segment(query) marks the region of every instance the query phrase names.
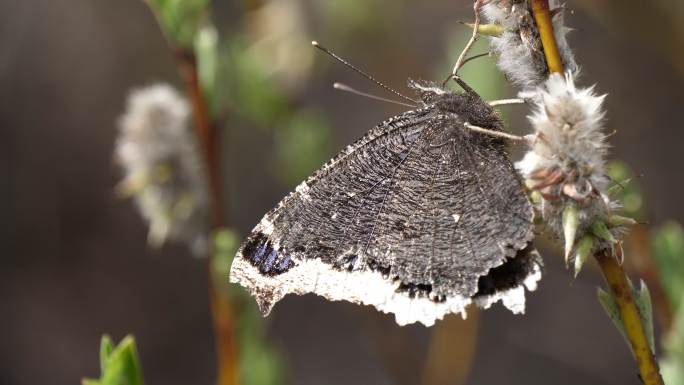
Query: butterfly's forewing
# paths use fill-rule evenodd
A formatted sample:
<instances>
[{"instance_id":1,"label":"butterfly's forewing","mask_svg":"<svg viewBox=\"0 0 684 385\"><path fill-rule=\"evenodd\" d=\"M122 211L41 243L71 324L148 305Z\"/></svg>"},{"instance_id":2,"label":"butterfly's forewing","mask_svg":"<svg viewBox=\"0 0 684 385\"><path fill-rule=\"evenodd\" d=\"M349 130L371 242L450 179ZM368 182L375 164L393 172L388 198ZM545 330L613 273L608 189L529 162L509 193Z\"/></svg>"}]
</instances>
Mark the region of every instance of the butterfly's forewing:
<instances>
[{"instance_id":1,"label":"butterfly's forewing","mask_svg":"<svg viewBox=\"0 0 684 385\"><path fill-rule=\"evenodd\" d=\"M286 293L315 293L333 300L344 300L372 305L383 311L395 313L399 324L419 321L429 325L449 312L462 312L471 299L479 295L485 306L500 290L519 289L523 280L537 268L533 258L525 251L532 237L532 209L501 143L491 139L473 138L459 117L429 106L388 120L351 145L301 185L262 219L239 250L231 270L231 280L240 283L251 291L265 313ZM505 285L501 280L487 284L487 273L516 257L518 277L509 273Z\"/></svg>"}]
</instances>

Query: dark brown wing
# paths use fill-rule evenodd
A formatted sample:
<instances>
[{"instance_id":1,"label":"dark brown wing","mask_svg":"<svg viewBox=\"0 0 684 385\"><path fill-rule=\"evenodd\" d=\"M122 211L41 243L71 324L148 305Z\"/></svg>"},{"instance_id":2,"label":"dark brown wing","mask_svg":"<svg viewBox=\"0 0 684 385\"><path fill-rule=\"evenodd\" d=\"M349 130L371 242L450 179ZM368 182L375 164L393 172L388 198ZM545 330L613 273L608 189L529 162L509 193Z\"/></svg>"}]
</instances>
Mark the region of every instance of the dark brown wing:
<instances>
[{"instance_id":1,"label":"dark brown wing","mask_svg":"<svg viewBox=\"0 0 684 385\"><path fill-rule=\"evenodd\" d=\"M432 107L406 113L383 123L341 153L303 183L262 219L239 250L231 271L231 279L249 288L266 313L283 294L312 292L337 300L346 300L374 305L381 310L394 313L405 322L422 321L427 324L449 312L460 312L478 292L478 284L494 268L502 265L528 246L533 236L532 208L501 143L475 137L454 114L441 114ZM533 271L533 263L526 263L518 284ZM527 253L520 253L520 258L532 262Z\"/></svg>"}]
</instances>

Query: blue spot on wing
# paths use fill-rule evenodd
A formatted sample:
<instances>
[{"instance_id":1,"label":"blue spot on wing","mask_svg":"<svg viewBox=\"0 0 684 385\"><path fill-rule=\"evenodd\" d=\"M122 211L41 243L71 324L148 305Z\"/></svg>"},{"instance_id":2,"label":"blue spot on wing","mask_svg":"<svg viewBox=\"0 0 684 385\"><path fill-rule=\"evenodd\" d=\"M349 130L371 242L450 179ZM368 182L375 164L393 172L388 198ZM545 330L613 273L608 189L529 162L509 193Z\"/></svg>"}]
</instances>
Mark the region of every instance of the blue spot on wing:
<instances>
[{"instance_id":1,"label":"blue spot on wing","mask_svg":"<svg viewBox=\"0 0 684 385\"><path fill-rule=\"evenodd\" d=\"M285 254L282 250L274 250L272 243L264 233L256 233L251 235L244 245L242 251L243 257L250 261L253 266L257 267L262 274L267 275L277 275L285 272L295 265L290 256Z\"/></svg>"},{"instance_id":2,"label":"blue spot on wing","mask_svg":"<svg viewBox=\"0 0 684 385\"><path fill-rule=\"evenodd\" d=\"M260 271L263 273L267 273L271 271L272 268L278 254L275 250L272 250L270 254L268 256L263 262L260 267Z\"/></svg>"},{"instance_id":3,"label":"blue spot on wing","mask_svg":"<svg viewBox=\"0 0 684 385\"><path fill-rule=\"evenodd\" d=\"M267 248L267 244L265 243L260 247L258 248L255 254L251 257L251 261L254 263L259 263L263 257L266 252Z\"/></svg>"}]
</instances>

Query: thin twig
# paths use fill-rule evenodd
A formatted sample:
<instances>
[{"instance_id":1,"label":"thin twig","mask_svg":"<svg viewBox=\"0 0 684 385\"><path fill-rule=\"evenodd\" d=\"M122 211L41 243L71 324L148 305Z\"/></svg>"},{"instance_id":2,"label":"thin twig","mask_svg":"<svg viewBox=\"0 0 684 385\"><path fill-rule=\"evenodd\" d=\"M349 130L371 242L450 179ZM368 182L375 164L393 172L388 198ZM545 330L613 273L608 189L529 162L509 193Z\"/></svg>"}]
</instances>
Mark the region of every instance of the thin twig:
<instances>
[{"instance_id":1,"label":"thin twig","mask_svg":"<svg viewBox=\"0 0 684 385\"><path fill-rule=\"evenodd\" d=\"M209 299L210 299L217 354L217 385L237 385L240 383L239 360L237 348L237 340L235 332L236 328L233 308L230 301L221 292L215 285L211 267L209 267Z\"/></svg>"},{"instance_id":2,"label":"thin twig","mask_svg":"<svg viewBox=\"0 0 684 385\"><path fill-rule=\"evenodd\" d=\"M491 52L487 52L483 53L471 56L464 60L461 64L461 69L466 64L472 61L483 57L487 57L491 56Z\"/></svg>"},{"instance_id":3,"label":"thin twig","mask_svg":"<svg viewBox=\"0 0 684 385\"><path fill-rule=\"evenodd\" d=\"M207 171L211 202L212 222L213 227L217 227L224 226L223 207L223 202L221 198L220 173L218 154L216 146L217 142L217 131L211 121L209 114L205 96L200 86L195 54L187 50L179 49L175 49L176 60L180 75L187 87L192 106L194 123L196 134L204 159Z\"/></svg>"},{"instance_id":4,"label":"thin twig","mask_svg":"<svg viewBox=\"0 0 684 385\"><path fill-rule=\"evenodd\" d=\"M475 23L474 21L473 32L468 42L463 50L459 56L452 70L452 76L456 76L459 69L463 66L465 59L466 55L472 47L476 41L478 37L478 30L480 23L480 17L479 13L483 0L476 0L474 3Z\"/></svg>"},{"instance_id":5,"label":"thin twig","mask_svg":"<svg viewBox=\"0 0 684 385\"><path fill-rule=\"evenodd\" d=\"M657 360L651 350L641 317L634 301L629 283L625 272L618 260L617 256L607 251L603 251L594 255L601 268L604 277L608 284L617 304L625 330L628 339L638 365L641 379L645 385L664 385ZM555 38L548 0L531 0L532 9L540 36L548 67L550 73L562 73L564 69ZM620 250L618 246L613 250Z\"/></svg>"},{"instance_id":6,"label":"thin twig","mask_svg":"<svg viewBox=\"0 0 684 385\"><path fill-rule=\"evenodd\" d=\"M197 137L205 162L210 193L210 209L212 217L212 228L216 229L227 224L223 215L223 202L221 198L221 183L217 144L217 131L210 118L206 101L203 91L200 86L196 58L191 51L180 49L175 49L175 56L180 75L186 85L192 106L194 123ZM239 364L237 347L235 335L235 326L232 305L216 286L211 267L212 259L207 257L209 294L216 343L217 361L217 385L234 385L239 384Z\"/></svg>"}]
</instances>

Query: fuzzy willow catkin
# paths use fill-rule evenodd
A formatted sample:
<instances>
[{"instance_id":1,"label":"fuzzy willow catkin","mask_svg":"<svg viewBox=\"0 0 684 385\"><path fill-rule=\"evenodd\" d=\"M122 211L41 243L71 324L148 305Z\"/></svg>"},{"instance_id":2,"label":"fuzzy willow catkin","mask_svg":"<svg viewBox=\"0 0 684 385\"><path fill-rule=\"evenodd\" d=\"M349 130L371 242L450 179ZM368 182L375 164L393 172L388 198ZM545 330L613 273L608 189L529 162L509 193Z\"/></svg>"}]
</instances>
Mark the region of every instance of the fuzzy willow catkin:
<instances>
[{"instance_id":1,"label":"fuzzy willow catkin","mask_svg":"<svg viewBox=\"0 0 684 385\"><path fill-rule=\"evenodd\" d=\"M608 148L603 122L605 114L603 107L605 95L597 95L593 88L577 88L571 71L563 75L554 73L534 94L534 110L529 119L534 130L535 139L524 157L516 165L532 190L535 203L547 227L565 241L565 257L567 262L570 257L585 259L588 254L597 250L611 247L624 228L625 221L617 221L613 213L618 207L610 198L608 191L610 182L606 174L605 158ZM582 266L580 262L576 269Z\"/></svg>"},{"instance_id":2,"label":"fuzzy willow catkin","mask_svg":"<svg viewBox=\"0 0 684 385\"><path fill-rule=\"evenodd\" d=\"M148 239L151 245L157 247L169 239L188 243L195 255L203 255L207 249L207 217L208 195L203 167L195 139L189 126L190 109L185 99L171 86L160 84L133 91L128 97L126 110L119 120L119 135L116 142L115 157L126 175L116 188L120 195L133 198L141 214L149 223Z\"/></svg>"},{"instance_id":3,"label":"fuzzy willow catkin","mask_svg":"<svg viewBox=\"0 0 684 385\"><path fill-rule=\"evenodd\" d=\"M497 57L497 64L500 69L512 83L524 90L533 90L547 79L549 74L538 29L534 21L529 0L490 0L482 6L481 11L486 21L497 28L499 32L490 37L490 49ZM563 8L558 1L552 0L550 2L556 40L564 67L576 75L579 70L567 42L566 35L571 30L564 25Z\"/></svg>"},{"instance_id":4,"label":"fuzzy willow catkin","mask_svg":"<svg viewBox=\"0 0 684 385\"><path fill-rule=\"evenodd\" d=\"M530 146L529 150L517 166L532 192L532 198L545 225L557 237L563 240L566 264L574 259L576 275L588 256L600 250L614 247L616 240L633 221L613 214L619 207L608 195L609 180L606 175L605 159L608 149L603 123L604 114L603 103L605 96L596 95L593 88L577 88L575 82L579 70L566 38L569 28L564 25L563 6L556 0L548 1L561 63L567 72L563 75L550 73L539 33L529 0L488 0L479 10L489 24L487 30L496 32L490 34L490 49L496 55L498 67L513 84L519 87L521 97L533 103L534 111L530 118L536 140Z\"/></svg>"}]
</instances>

